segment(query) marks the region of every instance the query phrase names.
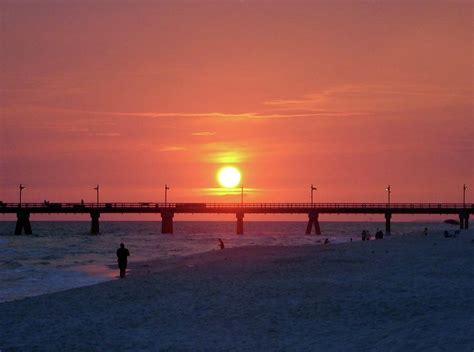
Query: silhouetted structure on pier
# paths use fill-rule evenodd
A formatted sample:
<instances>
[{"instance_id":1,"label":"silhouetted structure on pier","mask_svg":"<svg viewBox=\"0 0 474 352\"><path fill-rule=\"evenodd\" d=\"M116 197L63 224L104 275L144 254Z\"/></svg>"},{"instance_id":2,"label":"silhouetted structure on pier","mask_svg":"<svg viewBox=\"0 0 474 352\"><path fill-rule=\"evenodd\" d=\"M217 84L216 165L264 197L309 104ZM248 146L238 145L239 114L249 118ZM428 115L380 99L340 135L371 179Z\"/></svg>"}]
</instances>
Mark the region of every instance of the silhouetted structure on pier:
<instances>
[{"instance_id":1,"label":"silhouetted structure on pier","mask_svg":"<svg viewBox=\"0 0 474 352\"><path fill-rule=\"evenodd\" d=\"M438 203L307 203L81 203L6 203L0 202L0 213L17 213L17 221L14 234L21 234L23 230L27 234L31 234L30 214L65 214L88 213L91 217L91 234L99 234L99 222L100 214L107 213L120 213L124 214L137 213L161 213L162 223L161 233L173 233L173 219L175 214L182 213L190 214L195 213L235 213L237 220L237 234L244 234L244 214L307 214L309 218L305 234L311 234L313 228L317 235L321 234L319 219L319 214L384 214L386 222L386 232L390 234L392 214L455 214L459 216L461 229L469 229L469 216L474 213L474 204Z\"/></svg>"}]
</instances>

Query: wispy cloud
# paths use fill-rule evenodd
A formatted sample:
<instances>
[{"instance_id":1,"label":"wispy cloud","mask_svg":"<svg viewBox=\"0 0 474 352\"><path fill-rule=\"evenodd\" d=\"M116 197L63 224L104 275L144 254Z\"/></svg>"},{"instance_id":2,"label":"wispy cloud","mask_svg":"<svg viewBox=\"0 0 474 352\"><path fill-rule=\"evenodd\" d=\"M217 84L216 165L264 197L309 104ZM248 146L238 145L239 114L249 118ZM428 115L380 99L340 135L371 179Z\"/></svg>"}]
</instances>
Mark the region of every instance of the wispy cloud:
<instances>
[{"instance_id":1,"label":"wispy cloud","mask_svg":"<svg viewBox=\"0 0 474 352\"><path fill-rule=\"evenodd\" d=\"M188 112L176 111L172 112L156 111L115 111L85 110L70 108L39 106L10 107L1 109L5 112L18 112L22 109L29 112L38 111L44 111L52 113L71 113L83 115L94 115L108 117L148 118L153 119L180 118L191 119L212 118L224 121L243 121L267 119L354 117L394 112L450 106L456 106L462 104L470 104L473 92L456 88L424 84L406 84L389 82L377 84L346 84L314 92L297 97L284 97L277 99L263 101L260 107L252 111L231 112L227 111L202 111ZM213 136L215 132L205 131L192 132L192 136Z\"/></svg>"},{"instance_id":2,"label":"wispy cloud","mask_svg":"<svg viewBox=\"0 0 474 352\"><path fill-rule=\"evenodd\" d=\"M195 132L191 134L194 136L213 136L217 134L214 132L207 131L203 131L201 132Z\"/></svg>"},{"instance_id":3,"label":"wispy cloud","mask_svg":"<svg viewBox=\"0 0 474 352\"><path fill-rule=\"evenodd\" d=\"M116 116L135 118L215 118L222 119L243 120L260 119L277 118L308 117L315 116L319 114L326 114L326 112L308 111L297 111L293 112L289 111L283 112L270 111L252 112L242 112L238 113L228 112L124 112L110 111L86 110L52 107L43 107L39 106L35 107L30 106L27 108L30 112L35 111L41 111L55 113L71 113L87 115ZM22 109L15 108L10 108L6 109L3 109L4 112L13 111L13 109L17 112Z\"/></svg>"},{"instance_id":4,"label":"wispy cloud","mask_svg":"<svg viewBox=\"0 0 474 352\"><path fill-rule=\"evenodd\" d=\"M159 149L160 152L172 152L185 151L186 149L185 147L177 146L164 146Z\"/></svg>"},{"instance_id":5,"label":"wispy cloud","mask_svg":"<svg viewBox=\"0 0 474 352\"><path fill-rule=\"evenodd\" d=\"M214 143L208 143L201 145L201 154L206 162L221 164L235 164L243 162L247 160L252 156L252 152L247 145L235 143L236 144L229 143L225 143L218 142Z\"/></svg>"},{"instance_id":6,"label":"wispy cloud","mask_svg":"<svg viewBox=\"0 0 474 352\"><path fill-rule=\"evenodd\" d=\"M299 113L284 113L262 112L243 112L239 113L221 112L194 112L190 113L176 112L111 112L89 111L80 111L84 113L99 114L104 114L122 116L152 118L168 118L172 117L177 118L206 118L237 119L241 119L245 120L254 119L276 118L293 117L306 117L311 116L314 114L305 112Z\"/></svg>"},{"instance_id":7,"label":"wispy cloud","mask_svg":"<svg viewBox=\"0 0 474 352\"><path fill-rule=\"evenodd\" d=\"M471 92L451 88L431 85L389 83L385 84L347 84L305 95L300 98L270 100L263 103L273 111L281 113L285 111L293 115L300 112L322 116L352 116L387 111L394 111L433 107L454 105L469 102L471 98Z\"/></svg>"},{"instance_id":8,"label":"wispy cloud","mask_svg":"<svg viewBox=\"0 0 474 352\"><path fill-rule=\"evenodd\" d=\"M97 132L99 133L94 133L95 136L106 137L117 137L121 136L121 134L116 132Z\"/></svg>"},{"instance_id":9,"label":"wispy cloud","mask_svg":"<svg viewBox=\"0 0 474 352\"><path fill-rule=\"evenodd\" d=\"M230 188L225 188L221 187L219 188L206 188L202 190L206 195L224 196L229 195L240 195L242 191L240 187ZM256 188L244 188L244 195L255 194L260 190Z\"/></svg>"}]
</instances>

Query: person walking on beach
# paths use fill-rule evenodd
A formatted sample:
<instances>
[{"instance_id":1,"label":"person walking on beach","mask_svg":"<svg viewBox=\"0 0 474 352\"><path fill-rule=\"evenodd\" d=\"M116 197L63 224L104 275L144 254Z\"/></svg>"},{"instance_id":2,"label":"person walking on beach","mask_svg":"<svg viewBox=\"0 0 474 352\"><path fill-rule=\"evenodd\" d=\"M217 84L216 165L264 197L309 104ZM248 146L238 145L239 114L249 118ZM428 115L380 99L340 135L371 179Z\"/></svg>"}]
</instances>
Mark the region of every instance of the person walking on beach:
<instances>
[{"instance_id":1,"label":"person walking on beach","mask_svg":"<svg viewBox=\"0 0 474 352\"><path fill-rule=\"evenodd\" d=\"M224 249L225 247L224 242L219 238L218 238L220 249Z\"/></svg>"},{"instance_id":2,"label":"person walking on beach","mask_svg":"<svg viewBox=\"0 0 474 352\"><path fill-rule=\"evenodd\" d=\"M128 261L127 257L130 256L129 249L125 248L124 243L120 243L120 248L117 249L117 259L120 272L120 278L125 278L127 265Z\"/></svg>"}]
</instances>

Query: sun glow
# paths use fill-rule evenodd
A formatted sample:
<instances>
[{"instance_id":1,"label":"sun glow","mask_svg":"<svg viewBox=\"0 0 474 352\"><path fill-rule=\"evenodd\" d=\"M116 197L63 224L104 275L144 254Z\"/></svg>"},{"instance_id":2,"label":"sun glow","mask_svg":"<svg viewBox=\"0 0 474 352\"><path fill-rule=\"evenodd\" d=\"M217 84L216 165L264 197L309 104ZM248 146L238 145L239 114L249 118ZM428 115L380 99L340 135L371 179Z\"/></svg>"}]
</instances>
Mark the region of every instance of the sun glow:
<instances>
[{"instance_id":1,"label":"sun glow","mask_svg":"<svg viewBox=\"0 0 474 352\"><path fill-rule=\"evenodd\" d=\"M219 183L222 187L229 188L233 188L239 185L241 179L241 175L240 171L236 168L231 166L221 168L218 172L217 177Z\"/></svg>"}]
</instances>

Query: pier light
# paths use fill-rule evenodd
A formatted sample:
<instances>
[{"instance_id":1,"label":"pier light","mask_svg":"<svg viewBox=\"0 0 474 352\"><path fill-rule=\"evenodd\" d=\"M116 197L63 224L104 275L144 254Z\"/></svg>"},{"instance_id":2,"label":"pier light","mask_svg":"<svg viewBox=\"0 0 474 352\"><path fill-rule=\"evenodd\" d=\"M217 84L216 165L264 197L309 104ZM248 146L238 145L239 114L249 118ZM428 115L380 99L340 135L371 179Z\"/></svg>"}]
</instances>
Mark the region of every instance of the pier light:
<instances>
[{"instance_id":1,"label":"pier light","mask_svg":"<svg viewBox=\"0 0 474 352\"><path fill-rule=\"evenodd\" d=\"M26 189L26 187L21 184L19 186L19 205L21 208L22 200L22 193L23 189Z\"/></svg>"},{"instance_id":2,"label":"pier light","mask_svg":"<svg viewBox=\"0 0 474 352\"><path fill-rule=\"evenodd\" d=\"M97 208L99 205L99 186L97 183L97 186L92 189L96 190L96 198Z\"/></svg>"},{"instance_id":3,"label":"pier light","mask_svg":"<svg viewBox=\"0 0 474 352\"><path fill-rule=\"evenodd\" d=\"M391 198L391 187L389 183L386 189L388 198L388 206L390 206Z\"/></svg>"},{"instance_id":4,"label":"pier light","mask_svg":"<svg viewBox=\"0 0 474 352\"><path fill-rule=\"evenodd\" d=\"M311 184L311 206L313 206L313 191L315 191L318 189L312 185L314 184Z\"/></svg>"},{"instance_id":5,"label":"pier light","mask_svg":"<svg viewBox=\"0 0 474 352\"><path fill-rule=\"evenodd\" d=\"M165 198L164 201L166 207L167 204L167 195L168 191L170 188L166 183L164 189L165 194Z\"/></svg>"},{"instance_id":6,"label":"pier light","mask_svg":"<svg viewBox=\"0 0 474 352\"><path fill-rule=\"evenodd\" d=\"M241 206L243 206L244 191L244 187L245 186L241 185Z\"/></svg>"},{"instance_id":7,"label":"pier light","mask_svg":"<svg viewBox=\"0 0 474 352\"><path fill-rule=\"evenodd\" d=\"M466 205L466 192L468 189L468 188L465 183L463 186L463 207L467 206Z\"/></svg>"}]
</instances>

